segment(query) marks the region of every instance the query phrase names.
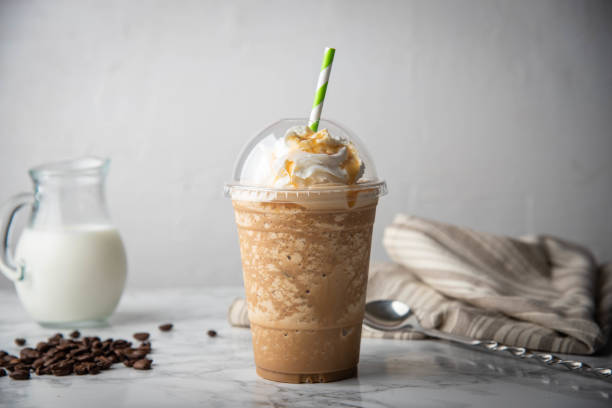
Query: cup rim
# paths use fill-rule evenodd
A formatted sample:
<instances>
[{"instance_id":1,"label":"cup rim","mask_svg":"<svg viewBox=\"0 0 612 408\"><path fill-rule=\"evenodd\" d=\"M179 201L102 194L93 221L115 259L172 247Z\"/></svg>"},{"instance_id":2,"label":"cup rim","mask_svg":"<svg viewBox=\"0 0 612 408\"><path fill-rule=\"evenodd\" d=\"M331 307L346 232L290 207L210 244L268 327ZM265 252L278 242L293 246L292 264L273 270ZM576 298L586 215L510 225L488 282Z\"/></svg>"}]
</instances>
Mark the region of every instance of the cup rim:
<instances>
[{"instance_id":1,"label":"cup rim","mask_svg":"<svg viewBox=\"0 0 612 408\"><path fill-rule=\"evenodd\" d=\"M249 201L295 202L302 200L338 200L338 194L346 195L352 192L369 193L369 196L378 199L388 193L387 185L385 180L368 180L359 183L348 185L317 185L316 187L300 188L293 188L289 187L281 188L277 188L266 186L245 185L240 183L226 183L224 190L224 197L245 199Z\"/></svg>"}]
</instances>

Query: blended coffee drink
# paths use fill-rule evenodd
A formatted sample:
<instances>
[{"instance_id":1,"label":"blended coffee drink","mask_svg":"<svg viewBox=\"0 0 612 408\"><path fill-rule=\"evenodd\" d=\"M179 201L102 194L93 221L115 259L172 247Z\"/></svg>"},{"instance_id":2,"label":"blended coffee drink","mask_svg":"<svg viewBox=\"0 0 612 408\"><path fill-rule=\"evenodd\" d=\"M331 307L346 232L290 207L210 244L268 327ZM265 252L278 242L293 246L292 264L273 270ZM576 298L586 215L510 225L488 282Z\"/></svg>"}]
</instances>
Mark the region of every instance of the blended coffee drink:
<instances>
[{"instance_id":1,"label":"blended coffee drink","mask_svg":"<svg viewBox=\"0 0 612 408\"><path fill-rule=\"evenodd\" d=\"M244 278L257 372L261 377L276 381L296 383L333 381L355 376L357 372L373 226L378 198L385 193L385 183L376 178L375 171L362 146L345 130L331 122L321 121L324 128L316 133L304 125L305 120L285 120L272 125L248 144L236 169L235 182L227 186L227 191L232 198L239 235Z\"/></svg>"}]
</instances>

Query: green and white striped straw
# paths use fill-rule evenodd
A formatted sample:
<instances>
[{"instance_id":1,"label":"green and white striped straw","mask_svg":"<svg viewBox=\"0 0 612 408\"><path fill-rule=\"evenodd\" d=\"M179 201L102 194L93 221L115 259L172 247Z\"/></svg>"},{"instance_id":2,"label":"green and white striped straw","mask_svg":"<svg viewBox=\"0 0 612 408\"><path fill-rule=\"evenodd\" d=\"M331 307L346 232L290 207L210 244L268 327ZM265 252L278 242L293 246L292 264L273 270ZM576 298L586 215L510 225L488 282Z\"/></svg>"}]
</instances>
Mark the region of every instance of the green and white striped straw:
<instances>
[{"instance_id":1,"label":"green and white striped straw","mask_svg":"<svg viewBox=\"0 0 612 408\"><path fill-rule=\"evenodd\" d=\"M321 113L325 97L329 78L335 53L335 48L326 48L317 85L317 88L313 105L308 124L309 127L315 132L317 131L321 115Z\"/></svg>"}]
</instances>

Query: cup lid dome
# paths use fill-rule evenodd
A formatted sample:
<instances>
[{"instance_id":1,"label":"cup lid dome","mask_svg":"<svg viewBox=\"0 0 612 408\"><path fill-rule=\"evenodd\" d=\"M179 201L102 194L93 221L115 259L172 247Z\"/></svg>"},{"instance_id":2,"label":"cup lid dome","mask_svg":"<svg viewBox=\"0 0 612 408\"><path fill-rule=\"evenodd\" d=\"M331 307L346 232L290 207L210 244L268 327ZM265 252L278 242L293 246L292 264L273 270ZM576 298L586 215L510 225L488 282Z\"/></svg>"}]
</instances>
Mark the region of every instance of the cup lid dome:
<instances>
[{"instance_id":1,"label":"cup lid dome","mask_svg":"<svg viewBox=\"0 0 612 408\"><path fill-rule=\"evenodd\" d=\"M264 129L248 141L242 149L234 168L232 181L226 184L225 189L226 196L230 196L238 190L251 190L277 192L290 192L294 194L298 192L331 191L371 188L376 189L378 197L384 195L387 191L385 182L378 177L375 165L367 149L361 140L352 132L335 122L322 119L319 124L319 130L327 129L331 135L349 140L356 149L358 154L364 165L364 172L355 184L345 185L316 185L305 187L286 187L280 188L262 184L262 171L266 171L269 166L269 154L278 140L284 138L287 130L295 126L305 126L309 120L305 118L281 119Z\"/></svg>"}]
</instances>

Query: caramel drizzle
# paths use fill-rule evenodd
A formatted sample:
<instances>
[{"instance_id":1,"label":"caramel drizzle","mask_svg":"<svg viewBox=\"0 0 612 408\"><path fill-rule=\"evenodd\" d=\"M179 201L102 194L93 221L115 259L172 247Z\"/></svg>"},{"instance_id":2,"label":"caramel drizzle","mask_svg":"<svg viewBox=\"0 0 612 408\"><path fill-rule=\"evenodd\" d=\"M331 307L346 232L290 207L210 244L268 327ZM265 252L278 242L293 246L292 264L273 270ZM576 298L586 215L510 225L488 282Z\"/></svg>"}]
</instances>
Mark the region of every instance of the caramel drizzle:
<instances>
[{"instance_id":1,"label":"caramel drizzle","mask_svg":"<svg viewBox=\"0 0 612 408\"><path fill-rule=\"evenodd\" d=\"M345 144L339 143L330 144L325 142L329 139L329 134L327 129L323 129L315 133L310 133L303 135L293 134L286 139L289 146L295 146L300 150L307 153L316 154L325 154L330 155L337 154L345 146L347 150L347 158L341 163L340 167L346 171L348 176L348 184L355 184L361 166L361 162L355 148L352 143ZM276 177L275 181L282 177L289 176L291 186L297 187L294 174L295 167L295 163L287 158L283 168Z\"/></svg>"}]
</instances>

